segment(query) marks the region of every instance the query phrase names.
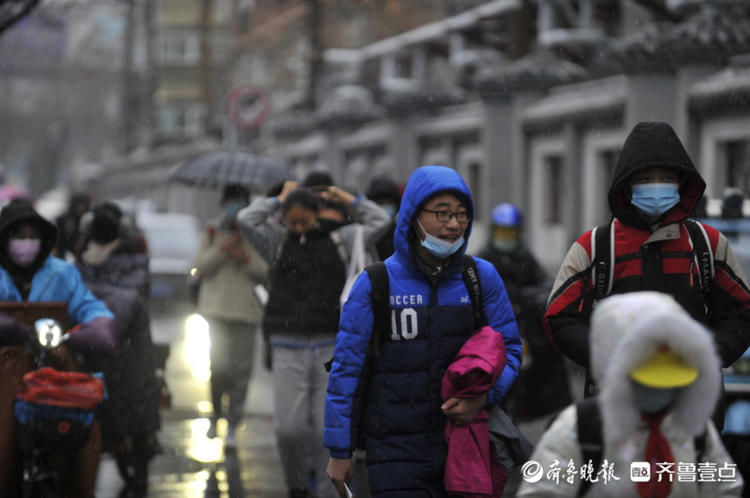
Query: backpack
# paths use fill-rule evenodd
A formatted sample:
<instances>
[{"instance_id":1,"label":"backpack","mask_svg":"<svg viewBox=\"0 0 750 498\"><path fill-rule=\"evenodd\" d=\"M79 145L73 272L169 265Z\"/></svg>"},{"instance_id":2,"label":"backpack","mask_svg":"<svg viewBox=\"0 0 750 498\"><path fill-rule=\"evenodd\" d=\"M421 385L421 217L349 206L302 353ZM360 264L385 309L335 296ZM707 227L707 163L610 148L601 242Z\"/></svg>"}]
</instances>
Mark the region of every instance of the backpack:
<instances>
[{"instance_id":1,"label":"backpack","mask_svg":"<svg viewBox=\"0 0 750 498\"><path fill-rule=\"evenodd\" d=\"M592 231L592 262L590 267L595 290L595 303L611 294L614 277L614 266L612 262L616 260L614 252L614 220L606 224L595 227ZM711 282L715 275L714 256L708 236L703 226L697 221L690 219L685 219L682 223L688 231L695 261L699 269L699 275L701 290L704 296L704 302L706 306L709 301ZM706 307L707 316L709 311Z\"/></svg>"},{"instance_id":2,"label":"backpack","mask_svg":"<svg viewBox=\"0 0 750 498\"><path fill-rule=\"evenodd\" d=\"M594 299L594 305L612 293L615 266L612 261L616 261L614 245L614 220L609 223L595 227L592 231L592 261L590 267L595 294ZM714 256L708 236L703 226L697 221L690 219L686 219L681 222L687 230L693 251L693 258L699 270L699 281L703 298L705 316L710 320L710 309L707 305L710 301L711 283L715 275ZM587 368L584 392L584 396L594 396L598 390L589 370Z\"/></svg>"},{"instance_id":3,"label":"backpack","mask_svg":"<svg viewBox=\"0 0 750 498\"><path fill-rule=\"evenodd\" d=\"M603 436L601 412L597 396L587 398L576 404L577 436L579 445L583 455L583 463L587 464L590 460L595 473L600 467L603 459ZM696 452L695 462L700 462L706 447L706 432L694 437L694 444ZM585 495L593 483L587 479L582 479L576 496L581 497ZM548 426L553 423L554 417Z\"/></svg>"}]
</instances>

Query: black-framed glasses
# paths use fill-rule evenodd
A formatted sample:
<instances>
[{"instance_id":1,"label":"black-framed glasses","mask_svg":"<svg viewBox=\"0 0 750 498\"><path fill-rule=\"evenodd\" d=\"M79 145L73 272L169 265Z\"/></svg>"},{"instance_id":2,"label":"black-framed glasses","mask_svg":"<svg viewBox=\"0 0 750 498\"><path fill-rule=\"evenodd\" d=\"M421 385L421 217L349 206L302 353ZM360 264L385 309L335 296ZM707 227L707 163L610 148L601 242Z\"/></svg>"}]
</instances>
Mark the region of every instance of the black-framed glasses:
<instances>
[{"instance_id":1,"label":"black-framed glasses","mask_svg":"<svg viewBox=\"0 0 750 498\"><path fill-rule=\"evenodd\" d=\"M451 219L451 218L455 217L458 223L464 224L468 222L471 218L469 215L468 211L457 211L455 212L447 210L432 210L424 208L423 207L423 211L435 214L437 221L441 223L448 223Z\"/></svg>"}]
</instances>

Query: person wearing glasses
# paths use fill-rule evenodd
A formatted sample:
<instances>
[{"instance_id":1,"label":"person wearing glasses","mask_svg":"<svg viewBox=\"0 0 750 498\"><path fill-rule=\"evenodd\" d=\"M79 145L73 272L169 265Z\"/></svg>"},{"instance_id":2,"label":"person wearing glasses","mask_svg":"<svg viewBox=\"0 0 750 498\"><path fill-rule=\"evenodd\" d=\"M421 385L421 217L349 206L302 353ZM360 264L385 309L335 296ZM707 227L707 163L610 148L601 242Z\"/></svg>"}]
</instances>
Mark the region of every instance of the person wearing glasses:
<instances>
[{"instance_id":1,"label":"person wearing glasses","mask_svg":"<svg viewBox=\"0 0 750 498\"><path fill-rule=\"evenodd\" d=\"M239 212L237 220L242 230L269 265L269 295L262 321L262 328L271 348L270 361L272 368L276 438L287 484L292 498L312 496L313 490L319 498L336 497L336 492L325 477L328 456L322 443L324 401L328 377L323 364L332 357L340 311L340 298L346 279L346 266L353 247L357 226L361 223L365 246L373 244L387 229L390 219L387 213L373 202L334 186L326 186L316 192L287 180L277 196L257 198L252 204ZM321 226L319 214L322 201L345 205L355 212L360 223L346 224L332 231ZM311 489L310 468L315 470L317 490ZM281 211L281 224L276 221L276 211Z\"/></svg>"},{"instance_id":2,"label":"person wearing glasses","mask_svg":"<svg viewBox=\"0 0 750 498\"><path fill-rule=\"evenodd\" d=\"M607 295L649 290L670 294L696 320L710 328L723 368L732 365L750 345L750 294L747 283L725 236L714 228L688 219L707 186L672 127L665 122L641 122L635 126L623 144L607 195L613 218L610 223L584 233L570 248L559 270L549 298L543 323L549 336L562 353L585 369L590 369L589 325L591 313L597 303ZM604 230L609 242L607 251L597 251L600 230ZM584 395L589 396L597 393L594 383L587 379ZM609 272L599 272L594 261L609 261ZM718 408L714 420L719 430L723 425L723 410ZM607 288L596 282L609 281ZM701 243L706 250L699 250Z\"/></svg>"},{"instance_id":3,"label":"person wearing glasses","mask_svg":"<svg viewBox=\"0 0 750 498\"><path fill-rule=\"evenodd\" d=\"M352 451L364 443L371 496L448 496L444 480L448 447L444 434L446 420L467 425L483 409L502 400L517 377L521 361L521 344L512 308L500 276L489 262L474 257L481 290L479 308L482 322L476 323L471 292L464 280L464 254L471 231L474 208L471 194L463 179L454 169L442 166L425 166L417 169L409 179L403 196L394 237L395 252L384 261L389 283L387 316L377 319L384 329L374 331L376 320L372 299L372 283L369 273L363 272L355 283L342 312L329 381L326 402L324 442L330 453L328 475L343 498L353 475ZM507 352L507 360L498 380L489 391L474 397L441 399L441 379L466 341L484 324L501 335ZM504 477L501 471L491 486L495 492L502 488ZM371 344L374 334L378 334L377 354ZM493 471L496 462L491 453Z\"/></svg>"}]
</instances>

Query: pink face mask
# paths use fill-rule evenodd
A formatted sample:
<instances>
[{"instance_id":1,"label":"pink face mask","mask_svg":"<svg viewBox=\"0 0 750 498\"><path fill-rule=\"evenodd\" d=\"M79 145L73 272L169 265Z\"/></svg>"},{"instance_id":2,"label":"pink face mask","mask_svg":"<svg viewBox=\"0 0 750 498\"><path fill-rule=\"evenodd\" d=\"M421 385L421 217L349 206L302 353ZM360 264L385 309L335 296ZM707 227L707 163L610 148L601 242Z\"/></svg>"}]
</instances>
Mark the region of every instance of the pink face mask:
<instances>
[{"instance_id":1,"label":"pink face mask","mask_svg":"<svg viewBox=\"0 0 750 498\"><path fill-rule=\"evenodd\" d=\"M40 250L40 239L11 239L9 243L9 255L13 262L20 266L28 266L34 261Z\"/></svg>"}]
</instances>

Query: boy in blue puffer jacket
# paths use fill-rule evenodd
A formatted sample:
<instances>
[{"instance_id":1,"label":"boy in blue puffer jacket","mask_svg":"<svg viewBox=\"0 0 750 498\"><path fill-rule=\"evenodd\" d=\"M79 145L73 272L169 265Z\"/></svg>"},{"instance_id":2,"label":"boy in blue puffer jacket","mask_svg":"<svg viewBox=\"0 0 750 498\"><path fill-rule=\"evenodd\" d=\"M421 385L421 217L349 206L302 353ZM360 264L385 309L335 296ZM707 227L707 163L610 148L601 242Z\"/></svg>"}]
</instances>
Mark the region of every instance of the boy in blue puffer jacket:
<instances>
[{"instance_id":1,"label":"boy in blue puffer jacket","mask_svg":"<svg viewBox=\"0 0 750 498\"><path fill-rule=\"evenodd\" d=\"M351 455L360 440L364 441L371 492L373 496L394 498L447 496L443 482L447 447L443 434L446 418L460 424L469 423L482 407L501 401L517 377L521 361L521 344L513 312L501 279L491 263L475 258L481 290L481 315L486 324L502 334L507 352L506 365L494 387L486 394L473 398L452 398L443 403L440 398L441 378L461 347L476 329L471 297L462 277L463 257L471 230L474 207L469 189L455 169L439 166L425 166L416 170L406 185L394 237L395 253L385 261L390 284L388 333L383 336L372 368L366 368L374 322L371 298L372 285L368 273L363 272L354 285L342 312L326 400L324 443L331 455L327 474L344 497L344 483L350 481L353 470Z\"/></svg>"}]
</instances>

